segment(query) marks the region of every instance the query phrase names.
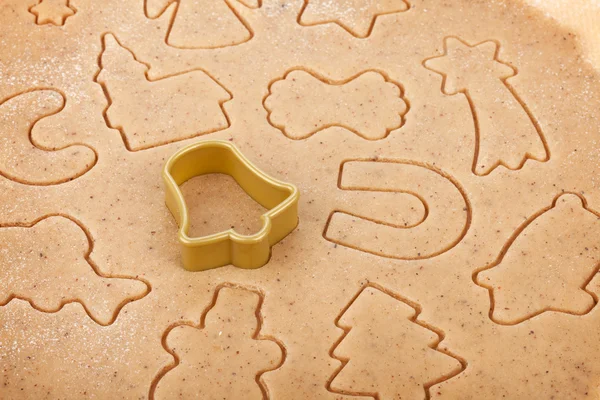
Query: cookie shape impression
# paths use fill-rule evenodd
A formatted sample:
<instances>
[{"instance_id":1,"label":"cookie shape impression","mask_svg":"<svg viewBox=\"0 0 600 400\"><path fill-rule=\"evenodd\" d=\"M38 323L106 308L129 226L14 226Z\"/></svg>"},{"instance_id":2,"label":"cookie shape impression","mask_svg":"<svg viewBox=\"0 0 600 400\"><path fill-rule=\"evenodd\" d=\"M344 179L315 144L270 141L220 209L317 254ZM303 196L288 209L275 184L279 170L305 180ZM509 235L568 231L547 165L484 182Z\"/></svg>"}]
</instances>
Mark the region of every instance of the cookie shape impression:
<instances>
[{"instance_id":1,"label":"cookie shape impression","mask_svg":"<svg viewBox=\"0 0 600 400\"><path fill-rule=\"evenodd\" d=\"M254 34L251 28L241 15L233 4L237 1L242 5L250 9L260 8L262 0L145 0L145 12L147 17L154 19L158 18L167 13L167 9L171 4L175 3L165 41L170 46L185 49L208 49L232 46L244 43L250 40Z\"/></svg>"},{"instance_id":2,"label":"cookie shape impression","mask_svg":"<svg viewBox=\"0 0 600 400\"><path fill-rule=\"evenodd\" d=\"M368 140L384 139L393 130L401 127L409 107L407 102L403 97L403 90L401 85L392 81L381 72L370 70L341 81L334 81L304 70L291 70L282 79L272 83L269 89L269 95L265 98L264 105L268 112L268 119L271 124L281 130L289 139L304 139L324 129L335 126L344 128Z\"/></svg>"},{"instance_id":3,"label":"cookie shape impression","mask_svg":"<svg viewBox=\"0 0 600 400\"><path fill-rule=\"evenodd\" d=\"M342 365L334 375L328 385L328 389L335 393L360 396L371 396L377 399L397 399L418 400L429 399L430 387L457 375L465 369L466 362L438 346L444 337L443 332L417 319L421 311L420 306L390 292L378 285L370 283L363 287L351 302L342 312L336 321L336 325L344 330L344 334L332 350L331 356L341 361Z\"/></svg>"},{"instance_id":4,"label":"cookie shape impression","mask_svg":"<svg viewBox=\"0 0 600 400\"><path fill-rule=\"evenodd\" d=\"M331 213L323 233L324 238L334 243L383 257L407 260L427 259L446 252L458 244L466 234L471 222L471 207L465 191L453 177L432 166L414 161L388 160L373 161L367 160L348 160L341 165L338 183L338 188L343 191L338 207ZM404 214L403 218L399 218L399 214Z\"/></svg>"},{"instance_id":5,"label":"cookie shape impression","mask_svg":"<svg viewBox=\"0 0 600 400\"><path fill-rule=\"evenodd\" d=\"M0 252L0 305L5 305L15 299L27 300L37 310L45 312L58 312L65 304L76 302L81 303L91 318L99 324L108 325L114 322L119 312L127 303L145 297L150 291L150 286L138 278L102 275L89 257L94 243L88 233L74 220L61 216L47 216L30 225L14 225L0 227L0 243L11 243L11 246L3 246Z\"/></svg>"},{"instance_id":6,"label":"cookie shape impression","mask_svg":"<svg viewBox=\"0 0 600 400\"><path fill-rule=\"evenodd\" d=\"M225 129L231 125L222 105L227 101L232 99L232 95L206 72L202 70L193 70L152 80L147 77L149 66L138 61L132 52L121 45L113 34L106 34L103 39L104 48L100 58L100 71L95 79L103 88L109 104L104 114L107 125L120 131L126 146L131 152L158 146ZM146 112L140 113L143 108Z\"/></svg>"},{"instance_id":7,"label":"cookie shape impression","mask_svg":"<svg viewBox=\"0 0 600 400\"><path fill-rule=\"evenodd\" d=\"M204 141L186 147L175 154L167 161L163 173L166 189L166 204L179 225L179 235L183 264L186 269L196 271L214 268L230 264L242 268L252 269L261 267L268 262L272 246L289 234L298 224L298 207L299 191L294 185L282 182L270 177L256 167L232 144L226 141ZM259 232L252 235L241 235L233 229L203 237L188 237L190 223L188 209L179 186L194 176L221 173L233 177L243 190L258 203L269 210L261 216L263 224Z\"/></svg>"},{"instance_id":8,"label":"cookie shape impression","mask_svg":"<svg viewBox=\"0 0 600 400\"><path fill-rule=\"evenodd\" d=\"M500 165L512 170L520 170L528 159L544 162L549 160L550 153L541 128L525 103L518 95L515 89L508 83L507 79L517 74L517 69L498 59L500 45L495 41L486 41L472 46L456 37L447 37L444 42L444 54L424 61L424 67L443 76L442 91L448 95L464 94L471 109L476 135L476 146L472 168L473 173L477 175L487 175Z\"/></svg>"},{"instance_id":9,"label":"cookie shape impression","mask_svg":"<svg viewBox=\"0 0 600 400\"><path fill-rule=\"evenodd\" d=\"M408 2L404 0L312 0L305 0L304 6L298 18L298 22L302 25L309 26L331 23L337 24L352 35L358 38L366 38L371 34L377 17L383 15L402 12L408 10L409 6Z\"/></svg>"},{"instance_id":10,"label":"cookie shape impression","mask_svg":"<svg viewBox=\"0 0 600 400\"><path fill-rule=\"evenodd\" d=\"M163 343L166 350L174 356L176 362L164 368L155 380L150 392L150 398L155 400L180 398L233 399L268 399L268 393L261 375L280 367L285 360L285 348L277 339L261 334L262 320L261 309L264 297L260 292L230 284L226 284L216 289L212 303L203 314L199 325L184 323L176 324L165 333ZM202 381L200 387L191 383Z\"/></svg>"},{"instance_id":11,"label":"cookie shape impression","mask_svg":"<svg viewBox=\"0 0 600 400\"><path fill-rule=\"evenodd\" d=\"M40 25L49 24L60 26L64 25L67 18L74 15L77 10L69 4L69 0L41 0L29 9L30 12L36 16L36 24Z\"/></svg>"},{"instance_id":12,"label":"cookie shape impression","mask_svg":"<svg viewBox=\"0 0 600 400\"><path fill-rule=\"evenodd\" d=\"M598 294L587 288L600 270L600 213L589 209L585 200L581 195L568 193L556 197L551 207L542 210L528 220L516 231L503 248L497 260L474 274L474 282L490 291L490 318L499 324L512 325L533 317L547 311L551 311L582 315L591 311L598 302Z\"/></svg>"},{"instance_id":13,"label":"cookie shape impression","mask_svg":"<svg viewBox=\"0 0 600 400\"><path fill-rule=\"evenodd\" d=\"M97 155L94 149L84 144L72 144L59 148L49 148L42 146L34 141L32 133L38 121L62 111L66 103L66 97L61 93L52 89L33 89L30 91L18 94L0 104L0 174L8 179L27 185L53 185L70 181L88 172L97 163Z\"/></svg>"}]
</instances>

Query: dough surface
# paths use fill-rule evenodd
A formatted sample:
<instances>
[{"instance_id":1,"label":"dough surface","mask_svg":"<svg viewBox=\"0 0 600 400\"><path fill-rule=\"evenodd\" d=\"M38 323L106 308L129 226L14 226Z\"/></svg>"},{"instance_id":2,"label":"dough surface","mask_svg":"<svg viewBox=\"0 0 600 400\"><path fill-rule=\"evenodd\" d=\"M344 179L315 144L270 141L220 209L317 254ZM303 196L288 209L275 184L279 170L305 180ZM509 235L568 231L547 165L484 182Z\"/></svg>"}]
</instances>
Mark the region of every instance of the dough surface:
<instances>
[{"instance_id":1,"label":"dough surface","mask_svg":"<svg viewBox=\"0 0 600 400\"><path fill-rule=\"evenodd\" d=\"M600 124L600 50L594 47L600 13L595 1L439 0L2 0L0 10L0 399L167 399L200 397L210 399L557 399L600 400ZM162 168L169 157L184 146L209 139L229 140L265 174L299 187L299 227L272 248L270 262L255 271L228 266L200 272L187 272L181 264L177 224L165 205ZM191 234L204 236L232 228L248 236L261 227L260 216L266 211L225 174L192 178L181 186L191 215Z\"/></svg>"}]
</instances>

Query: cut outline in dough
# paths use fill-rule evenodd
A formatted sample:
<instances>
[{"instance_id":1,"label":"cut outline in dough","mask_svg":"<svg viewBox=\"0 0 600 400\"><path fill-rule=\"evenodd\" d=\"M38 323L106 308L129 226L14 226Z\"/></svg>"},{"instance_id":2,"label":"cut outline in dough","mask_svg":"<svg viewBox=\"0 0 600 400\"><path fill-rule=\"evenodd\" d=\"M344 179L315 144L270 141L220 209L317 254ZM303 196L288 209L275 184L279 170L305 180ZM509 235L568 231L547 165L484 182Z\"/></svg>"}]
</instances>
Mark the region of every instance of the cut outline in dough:
<instances>
[{"instance_id":1,"label":"cut outline in dough","mask_svg":"<svg viewBox=\"0 0 600 400\"><path fill-rule=\"evenodd\" d=\"M38 122L45 118L58 114L63 111L66 106L67 98L65 93L55 88L41 86L22 91L8 96L0 100L0 106L9 101L24 94L31 93L38 91L52 91L59 94L62 98L62 105L55 110L40 116L32 121L28 130L28 138L33 147L45 152L55 152L78 146L82 146L88 148L94 153L94 161L88 165L86 169L66 178L51 181L41 182L36 182L25 179L19 178L10 174L0 170L0 175L7 179L21 184L33 186L48 186L57 185L75 180L90 171L97 163L99 157L97 152L94 148L87 144L80 142L71 143L61 147L47 147L40 144L33 140L33 130Z\"/></svg>"},{"instance_id":2,"label":"cut outline in dough","mask_svg":"<svg viewBox=\"0 0 600 400\"><path fill-rule=\"evenodd\" d=\"M262 379L262 375L268 372L274 371L282 367L287 358L287 350L282 341L272 336L259 334L263 326L262 308L265 298L265 294L259 289L234 283L226 282L220 284L214 288L213 295L211 301L203 310L201 314L200 322L197 324L192 321L182 321L171 324L165 331L162 336L161 343L164 349L173 357L173 361L161 369L152 380L148 396L149 400L155 400L154 396L156 388L159 382L167 373L175 368L179 365L180 361L179 357L170 349L167 343L167 338L170 332L175 328L179 326L187 326L201 330L205 328L205 320L208 313L215 307L220 290L224 288L236 289L249 291L255 293L259 299L256 308L255 314L257 322L257 328L252 338L255 340L268 340L274 342L281 350L281 362L272 368L258 372L255 379L263 394L263 399L270 399L269 393L266 384Z\"/></svg>"},{"instance_id":3,"label":"cut outline in dough","mask_svg":"<svg viewBox=\"0 0 600 400\"><path fill-rule=\"evenodd\" d=\"M422 260L435 257L449 251L461 242L466 235L470 227L472 219L472 207L465 190L459 182L455 178L436 167L429 164L412 160L394 159L379 157L375 159L371 158L365 158L347 159L342 162L339 169L338 177L337 188L341 190L381 192L403 193L411 195L420 200L424 207L424 217L418 222L406 226L402 226L385 222L355 214L336 208L329 215L322 233L324 239L335 244L381 257L402 260ZM423 196L409 190L394 190L372 189L368 187L346 187L342 185L342 178L344 165L349 162L375 162L401 164L410 165L424 168L439 175L449 181L457 190L463 199L466 210L466 219L464 227L459 236L452 242L440 250L424 256L410 257L401 257L382 253L378 253L370 250L364 249L327 237L327 232L334 214L339 213L345 214L379 224L389 226L400 229L409 229L418 226L426 220L429 214L429 207Z\"/></svg>"},{"instance_id":4,"label":"cut outline in dough","mask_svg":"<svg viewBox=\"0 0 600 400\"><path fill-rule=\"evenodd\" d=\"M283 76L274 79L269 82L267 93L262 100L263 107L267 112L267 120L270 125L279 130L288 138L292 140L304 140L322 131L333 127L337 127L345 129L362 138L369 141L374 141L386 139L392 131L402 128L406 122L406 116L409 112L411 108L410 102L405 96L405 89L402 84L394 80L384 71L377 69L369 69L363 70L345 79L337 80L331 79L315 71L305 67L295 67L287 70ZM390 83L398 87L399 93L399 98L404 102L406 107L404 112L400 114L400 125L387 129L385 135L380 138L370 139L351 127L340 123L331 123L325 124L305 135L300 137L291 136L286 130L284 126L280 126L272 122L271 117L272 111L266 105L267 98L273 94L271 89L274 84L280 81L285 81L290 73L297 71L302 71L310 75L314 78L325 84L333 86L342 86L354 80L367 73L372 72L376 73L382 76L386 83Z\"/></svg>"},{"instance_id":5,"label":"cut outline in dough","mask_svg":"<svg viewBox=\"0 0 600 400\"><path fill-rule=\"evenodd\" d=\"M148 12L148 0L144 0L144 14L146 18L153 20L160 19L172 6L171 14L169 17L169 25L165 34L164 41L167 46L179 49L188 50L216 49L237 46L249 42L256 34L249 24L241 15L231 3L233 0L220 0L225 2L227 6L249 33L248 39L242 42L229 45L199 47L179 46L173 45L169 43L169 39L179 8L180 2L181 0L165 0L165 4L163 8L158 11L155 16L151 17ZM246 1L240 0L236 0L243 6L250 9L258 9L262 7L263 0L257 0L258 7L250 6Z\"/></svg>"},{"instance_id":6,"label":"cut outline in dough","mask_svg":"<svg viewBox=\"0 0 600 400\"><path fill-rule=\"evenodd\" d=\"M443 54L424 59L421 64L426 69L442 76L441 91L444 95L453 96L460 93L464 95L469 106L473 120L475 135L475 147L473 161L471 171L478 176L486 176L492 173L497 167L502 166L508 170L515 171L522 169L527 161L530 160L541 162L546 162L550 160L551 155L549 146L539 123L525 102L520 97L508 80L519 73L518 69L511 64L500 59L499 56L501 45L499 41L494 39L489 39L478 42L472 45L457 36L450 35L445 37L443 41ZM544 159L537 158L528 152L518 166L514 168L509 167L501 160L497 161L489 168L488 172L482 174L478 173L476 168L479 155L480 137L479 121L475 106L467 89L461 89L454 93L447 92L445 89L447 77L446 73L434 69L426 65L427 61L448 56L448 50L447 43L448 39L456 40L469 48L473 48L486 43L494 43L496 47L493 60L510 68L515 72L512 76L500 79L507 89L523 109L537 132L545 150L546 156Z\"/></svg>"},{"instance_id":7,"label":"cut outline in dough","mask_svg":"<svg viewBox=\"0 0 600 400\"><path fill-rule=\"evenodd\" d=\"M461 370L453 374L449 374L427 383L423 385L425 393L425 400L429 400L431 387L454 377L466 370L468 364L466 360L448 350L439 347L440 343L445 339L445 332L417 318L422 314L422 308L419 304L389 290L374 282L367 281L358 291L344 308L340 312L334 321L335 326L343 331L342 335L338 339L333 345L329 351L329 357L340 362L340 364L326 383L326 387L329 392L342 395L371 397L377 400L381 400L378 392L352 392L343 390L337 391L331 388L332 383L348 363L350 359L336 357L334 353L336 349L351 331L352 327L341 325L340 320L347 311L367 288L372 288L378 290L391 297L407 305L415 310L414 316L409 321L435 333L438 337L437 342L429 346L432 349L455 359L461 364Z\"/></svg>"},{"instance_id":8,"label":"cut outline in dough","mask_svg":"<svg viewBox=\"0 0 600 400\"><path fill-rule=\"evenodd\" d=\"M496 320L493 315L495 307L495 301L492 287L478 281L478 274L482 272L493 268L499 265L514 242L527 227L540 216L556 207L558 199L562 196L568 194L577 196L581 201L584 209L596 215L600 221L600 213L588 207L587 201L581 194L570 191L564 191L555 196L550 206L544 208L533 214L513 232L502 248L496 259L491 263L474 271L472 275L472 279L475 284L487 290L489 295L490 305L488 316L495 323L506 326L513 326L538 316L546 312L555 312L578 316L586 315L596 307L600 300L597 294L586 289L587 287L600 271L600 261L596 266L589 279L588 278L580 288L592 297L594 303L588 310L581 314L552 307L548 307L511 322L505 322Z\"/></svg>"},{"instance_id":9,"label":"cut outline in dough","mask_svg":"<svg viewBox=\"0 0 600 400\"><path fill-rule=\"evenodd\" d=\"M102 48L97 61L99 68L98 72L94 76L93 81L100 85L107 101L107 104L102 113L107 127L118 130L121 136L127 150L131 152L136 152L167 145L173 143L198 137L225 130L231 127L231 120L225 109L224 104L233 100L233 94L207 71L201 68L195 68L167 75L152 79L149 75L151 64L139 60L133 51L128 47L124 46L114 33L110 32L106 32L101 35ZM197 132L192 135L150 145L132 149L126 134L122 126L113 126L110 122L108 116L108 111L113 103L112 99L105 84L98 81L98 78L103 69L102 62L102 55L106 50L105 37L110 34L118 44L130 53L135 61L145 66L146 70L144 73L146 80L150 83L156 82L196 71L200 71L207 75L211 80L229 94L230 99L219 102L219 107L227 123L226 127L209 130L199 133Z\"/></svg>"},{"instance_id":10,"label":"cut outline in dough","mask_svg":"<svg viewBox=\"0 0 600 400\"><path fill-rule=\"evenodd\" d=\"M146 285L146 291L141 295L129 297L122 301L115 310L111 319L106 323L101 322L92 315L82 300L78 299L62 300L58 308L49 310L44 310L38 307L29 299L23 296L10 295L6 301L0 303L0 307L8 305L14 299L22 300L30 304L32 308L40 312L52 314L56 313L62 310L65 305L73 303L79 303L82 307L87 315L96 323L101 326L108 326L113 324L116 320L121 310L128 304L146 297L152 290L150 282L145 279L138 276L134 277L128 276L102 273L95 262L91 258L95 242L89 230L77 219L69 215L60 213L47 214L29 223L11 223L13 224L0 223L0 228L30 228L42 221L48 218L55 217L61 217L69 220L77 225L84 233L88 242L88 248L84 255L85 260L90 266L94 273L100 277L109 279L113 278L139 281Z\"/></svg>"},{"instance_id":11,"label":"cut outline in dough","mask_svg":"<svg viewBox=\"0 0 600 400\"><path fill-rule=\"evenodd\" d=\"M406 6L406 10L397 11L393 11L380 13L376 13L372 16L370 25L367 33L364 37L356 33L349 27L344 24L338 20L332 20L320 22L312 23L303 23L301 20L304 13L309 4L309 0L303 0L303 4L299 12L296 20L299 25L306 27L310 27L328 24L331 23L335 24L354 37L360 39L364 39L368 38L371 34L374 28L377 18L381 16L396 14L407 12L411 9L411 3L407 0L401 0Z\"/></svg>"},{"instance_id":12,"label":"cut outline in dough","mask_svg":"<svg viewBox=\"0 0 600 400\"><path fill-rule=\"evenodd\" d=\"M70 5L70 0L66 0L66 6L73 11L73 14L63 15L61 24L55 24L49 21L43 23L39 23L40 16L38 12L34 11L33 9L40 5L44 0L39 0L34 4L28 8L28 12L35 16L35 24L40 26L44 25L65 26L67 19L78 13L78 9L71 4Z\"/></svg>"}]
</instances>

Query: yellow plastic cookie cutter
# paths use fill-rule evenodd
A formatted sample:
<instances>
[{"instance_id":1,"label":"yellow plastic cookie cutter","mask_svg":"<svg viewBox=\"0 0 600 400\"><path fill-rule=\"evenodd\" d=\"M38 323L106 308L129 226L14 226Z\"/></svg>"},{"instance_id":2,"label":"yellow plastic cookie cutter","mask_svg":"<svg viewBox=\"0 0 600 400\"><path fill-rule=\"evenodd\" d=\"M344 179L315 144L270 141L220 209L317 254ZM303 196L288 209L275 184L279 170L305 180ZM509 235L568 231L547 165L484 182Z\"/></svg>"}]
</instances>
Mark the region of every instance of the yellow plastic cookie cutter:
<instances>
[{"instance_id":1,"label":"yellow plastic cookie cutter","mask_svg":"<svg viewBox=\"0 0 600 400\"><path fill-rule=\"evenodd\" d=\"M295 185L282 182L270 177L255 166L230 142L217 140L198 142L182 149L173 155L167 162L163 171L163 178L166 185L166 204L179 225L178 233L184 267L191 271L205 270L231 264L240 268L252 269L261 267L267 263L270 257L271 247L293 231L298 224L298 206L299 192ZM193 177L213 173L220 173L230 175L250 197L269 210L261 216L262 228L254 235L241 235L233 229L202 237L188 237L190 223L188 209L180 188L182 184Z\"/></svg>"}]
</instances>

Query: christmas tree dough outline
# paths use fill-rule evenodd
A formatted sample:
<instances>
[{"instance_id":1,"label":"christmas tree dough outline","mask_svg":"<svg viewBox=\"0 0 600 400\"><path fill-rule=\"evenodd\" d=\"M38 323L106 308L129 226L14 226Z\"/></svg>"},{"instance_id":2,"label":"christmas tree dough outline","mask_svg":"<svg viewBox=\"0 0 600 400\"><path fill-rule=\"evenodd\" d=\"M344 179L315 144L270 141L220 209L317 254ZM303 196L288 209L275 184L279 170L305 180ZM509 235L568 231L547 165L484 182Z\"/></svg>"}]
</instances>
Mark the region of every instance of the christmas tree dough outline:
<instances>
[{"instance_id":1,"label":"christmas tree dough outline","mask_svg":"<svg viewBox=\"0 0 600 400\"><path fill-rule=\"evenodd\" d=\"M335 342L330 351L330 357L341 362L341 364L328 381L327 388L330 392L343 395L368 396L378 399L397 398L402 393L402 399L413 400L429 399L431 387L455 377L466 369L467 364L465 360L446 349L440 348L440 344L446 336L443 331L428 324L418 318L422 311L421 306L393 292L374 282L367 282L344 308L335 320L335 325L344 331L340 338ZM407 317L406 322L414 325L430 336L430 341L425 348L434 351L429 355L435 355L439 360L444 359L453 366L450 371L421 383L420 388L412 387L411 392L412 397L403 397L408 394L405 386L400 390L396 389L395 396L389 393L390 396L381 395L379 387L373 391L359 391L337 388L335 382L341 376L352 361L352 357L336 356L336 352L351 335L353 327L343 323L342 320L349 311L360 301L365 298L369 300L368 296L378 296L385 301L399 301L398 306L403 307ZM402 377L395 375L394 379L389 380L390 384L401 381ZM411 376L406 379L414 385L415 373L411 372ZM358 382L370 384L362 379L355 380L353 376L350 380L354 383ZM372 335L375 336L374 342L379 341L380 337L376 332ZM375 313L379 310L368 307L369 311ZM371 347L368 351L372 354L375 349ZM348 347L356 350L356 345ZM399 356L395 353L391 358ZM368 374L374 376L371 370ZM378 358L377 363L383 361ZM352 368L358 368L354 364ZM367 330L371 334L371 329ZM387 351L392 349L387 347Z\"/></svg>"}]
</instances>

